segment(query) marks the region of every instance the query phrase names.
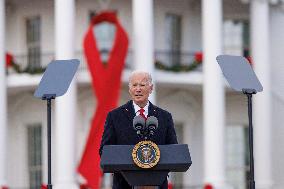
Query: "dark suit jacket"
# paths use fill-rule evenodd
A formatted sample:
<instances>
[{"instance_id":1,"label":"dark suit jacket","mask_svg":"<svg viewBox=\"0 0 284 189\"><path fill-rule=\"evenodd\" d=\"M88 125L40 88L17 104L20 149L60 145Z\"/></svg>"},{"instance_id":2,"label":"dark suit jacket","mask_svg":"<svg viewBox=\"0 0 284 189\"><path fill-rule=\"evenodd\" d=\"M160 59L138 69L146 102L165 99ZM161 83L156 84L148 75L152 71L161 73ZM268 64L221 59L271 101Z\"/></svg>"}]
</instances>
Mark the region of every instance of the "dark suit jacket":
<instances>
[{"instance_id":1,"label":"dark suit jacket","mask_svg":"<svg viewBox=\"0 0 284 189\"><path fill-rule=\"evenodd\" d=\"M140 141L140 139L133 128L133 119L135 116L135 112L132 101L130 101L125 104L115 109L108 113L105 124L99 152L101 156L103 145L113 145L115 144L120 145L134 145ZM172 117L170 113L154 105L150 101L149 105L148 116L155 116L158 120L159 125L154 135L150 140L154 142L159 145L170 144L176 144L177 140ZM131 188L121 174L115 172L113 180L113 189L131 189ZM167 189L167 182L166 180L160 188Z\"/></svg>"}]
</instances>

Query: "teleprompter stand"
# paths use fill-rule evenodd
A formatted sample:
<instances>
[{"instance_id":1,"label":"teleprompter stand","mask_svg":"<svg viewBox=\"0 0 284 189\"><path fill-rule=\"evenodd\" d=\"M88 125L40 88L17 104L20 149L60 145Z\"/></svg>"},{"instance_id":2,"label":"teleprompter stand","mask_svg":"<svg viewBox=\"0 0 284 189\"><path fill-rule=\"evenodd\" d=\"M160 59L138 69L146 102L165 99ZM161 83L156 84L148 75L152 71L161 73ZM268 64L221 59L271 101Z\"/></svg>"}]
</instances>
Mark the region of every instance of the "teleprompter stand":
<instances>
[{"instance_id":1,"label":"teleprompter stand","mask_svg":"<svg viewBox=\"0 0 284 189\"><path fill-rule=\"evenodd\" d=\"M253 135L252 112L252 95L262 91L263 88L252 68L244 57L239 56L221 55L216 58L226 79L231 87L236 91L241 92L247 96L248 100L248 107L249 129L249 150L250 164L249 189L255 189L254 170L254 166L253 143Z\"/></svg>"},{"instance_id":2,"label":"teleprompter stand","mask_svg":"<svg viewBox=\"0 0 284 189\"><path fill-rule=\"evenodd\" d=\"M75 74L79 64L79 60L74 59L70 60L56 60L51 62L48 66L41 80L39 85L34 94L34 96L43 100L47 100L47 125L48 155L48 181L47 188L52 189L51 178L51 100L63 95L66 93Z\"/></svg>"}]
</instances>

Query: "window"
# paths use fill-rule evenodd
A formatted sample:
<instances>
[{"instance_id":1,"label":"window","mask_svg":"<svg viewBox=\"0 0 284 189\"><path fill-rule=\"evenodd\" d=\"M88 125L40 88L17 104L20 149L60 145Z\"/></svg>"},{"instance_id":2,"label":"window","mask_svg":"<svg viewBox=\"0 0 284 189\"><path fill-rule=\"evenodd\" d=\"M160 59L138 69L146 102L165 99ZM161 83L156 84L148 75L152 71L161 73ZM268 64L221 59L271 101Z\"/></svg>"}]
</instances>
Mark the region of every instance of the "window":
<instances>
[{"instance_id":1,"label":"window","mask_svg":"<svg viewBox=\"0 0 284 189\"><path fill-rule=\"evenodd\" d=\"M249 56L249 44L250 46L249 39L250 41L249 32L249 22L244 20L225 20L223 28L224 30L224 52L225 54L229 54L243 56Z\"/></svg>"},{"instance_id":2,"label":"window","mask_svg":"<svg viewBox=\"0 0 284 189\"><path fill-rule=\"evenodd\" d=\"M243 126L239 125L241 126L228 126L226 129L226 156L224 157L227 157L226 163L227 163L226 167L226 171L227 179L228 183L233 186L234 189L246 189L247 187L247 177L249 173L249 163L248 136L248 127Z\"/></svg>"},{"instance_id":3,"label":"window","mask_svg":"<svg viewBox=\"0 0 284 189\"><path fill-rule=\"evenodd\" d=\"M181 58L181 40L182 32L181 34L182 29L182 25L181 24L182 18L180 15L169 13L167 13L166 16L166 40L168 52L168 64L171 65L176 65L180 64Z\"/></svg>"},{"instance_id":4,"label":"window","mask_svg":"<svg viewBox=\"0 0 284 189\"><path fill-rule=\"evenodd\" d=\"M28 18L26 22L26 39L28 55L28 65L27 69L30 71L34 71L39 68L41 67L41 54L40 41L41 35L40 30L41 24L41 20L39 16L35 16L37 17Z\"/></svg>"},{"instance_id":5,"label":"window","mask_svg":"<svg viewBox=\"0 0 284 189\"><path fill-rule=\"evenodd\" d=\"M41 124L35 124L33 125L29 125L27 128L28 149L28 163L29 179L29 183L30 189L37 189L41 187L42 181L42 129Z\"/></svg>"},{"instance_id":6,"label":"window","mask_svg":"<svg viewBox=\"0 0 284 189\"><path fill-rule=\"evenodd\" d=\"M92 18L97 15L96 11L89 11L89 22L91 22Z\"/></svg>"},{"instance_id":7,"label":"window","mask_svg":"<svg viewBox=\"0 0 284 189\"><path fill-rule=\"evenodd\" d=\"M109 53L113 45L115 34L116 29L114 25L107 22L103 22L95 26L94 29L94 35L96 38L98 49L99 49L101 54L101 59L104 64L107 60L108 62ZM96 15L96 12L94 11L90 11L89 15L89 19L90 21L92 17ZM115 11L116 13L117 15L117 11Z\"/></svg>"}]
</instances>

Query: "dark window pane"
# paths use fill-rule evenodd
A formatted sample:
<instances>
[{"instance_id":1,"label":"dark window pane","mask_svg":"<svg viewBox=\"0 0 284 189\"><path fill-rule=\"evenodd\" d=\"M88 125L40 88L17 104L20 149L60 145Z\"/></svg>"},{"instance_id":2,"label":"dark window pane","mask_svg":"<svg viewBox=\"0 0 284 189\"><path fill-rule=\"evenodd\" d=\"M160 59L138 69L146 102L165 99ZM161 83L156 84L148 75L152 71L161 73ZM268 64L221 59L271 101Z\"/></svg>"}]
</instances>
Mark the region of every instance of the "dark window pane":
<instances>
[{"instance_id":1,"label":"dark window pane","mask_svg":"<svg viewBox=\"0 0 284 189\"><path fill-rule=\"evenodd\" d=\"M30 189L39 189L42 182L42 129L41 124L36 124L34 125L29 125L27 130L28 136L27 134L28 140L28 155L29 161L28 159L29 177Z\"/></svg>"},{"instance_id":2,"label":"dark window pane","mask_svg":"<svg viewBox=\"0 0 284 189\"><path fill-rule=\"evenodd\" d=\"M168 64L171 65L177 65L181 64L181 48L182 28L182 18L180 15L169 13L167 13L166 16L166 37L167 49L169 50L168 57Z\"/></svg>"},{"instance_id":3,"label":"dark window pane","mask_svg":"<svg viewBox=\"0 0 284 189\"><path fill-rule=\"evenodd\" d=\"M41 25L41 20L39 16L35 17L34 17L27 19L26 24L26 32L27 37L26 42L27 40L28 61L28 68L30 71L34 71L35 69L40 68L41 63L40 60L40 55L41 50L40 45L40 41L41 35L40 31Z\"/></svg>"}]
</instances>

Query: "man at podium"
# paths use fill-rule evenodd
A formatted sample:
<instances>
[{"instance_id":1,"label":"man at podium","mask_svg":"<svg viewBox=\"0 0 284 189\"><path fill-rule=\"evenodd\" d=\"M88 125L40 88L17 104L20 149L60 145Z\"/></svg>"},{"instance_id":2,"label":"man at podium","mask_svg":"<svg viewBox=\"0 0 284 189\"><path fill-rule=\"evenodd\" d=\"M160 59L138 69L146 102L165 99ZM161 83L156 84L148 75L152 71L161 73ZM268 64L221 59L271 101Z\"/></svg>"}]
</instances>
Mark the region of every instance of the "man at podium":
<instances>
[{"instance_id":1,"label":"man at podium","mask_svg":"<svg viewBox=\"0 0 284 189\"><path fill-rule=\"evenodd\" d=\"M136 131L133 127L133 120L135 116L140 115L146 119L150 116L153 116L157 118L159 125L153 136L149 139L158 145L173 144L177 144L177 139L173 121L171 114L167 111L160 108L154 105L148 100L149 96L152 92L153 88L152 77L148 72L140 71L135 71L130 74L129 80L129 93L132 99L125 104L109 112L106 119L104 130L99 151L100 155L102 154L102 150L104 145L134 145L143 140L138 136ZM131 187L120 173L114 173L113 182L113 189L131 189ZM162 189L167 189L168 185L167 178L159 188Z\"/></svg>"}]
</instances>

